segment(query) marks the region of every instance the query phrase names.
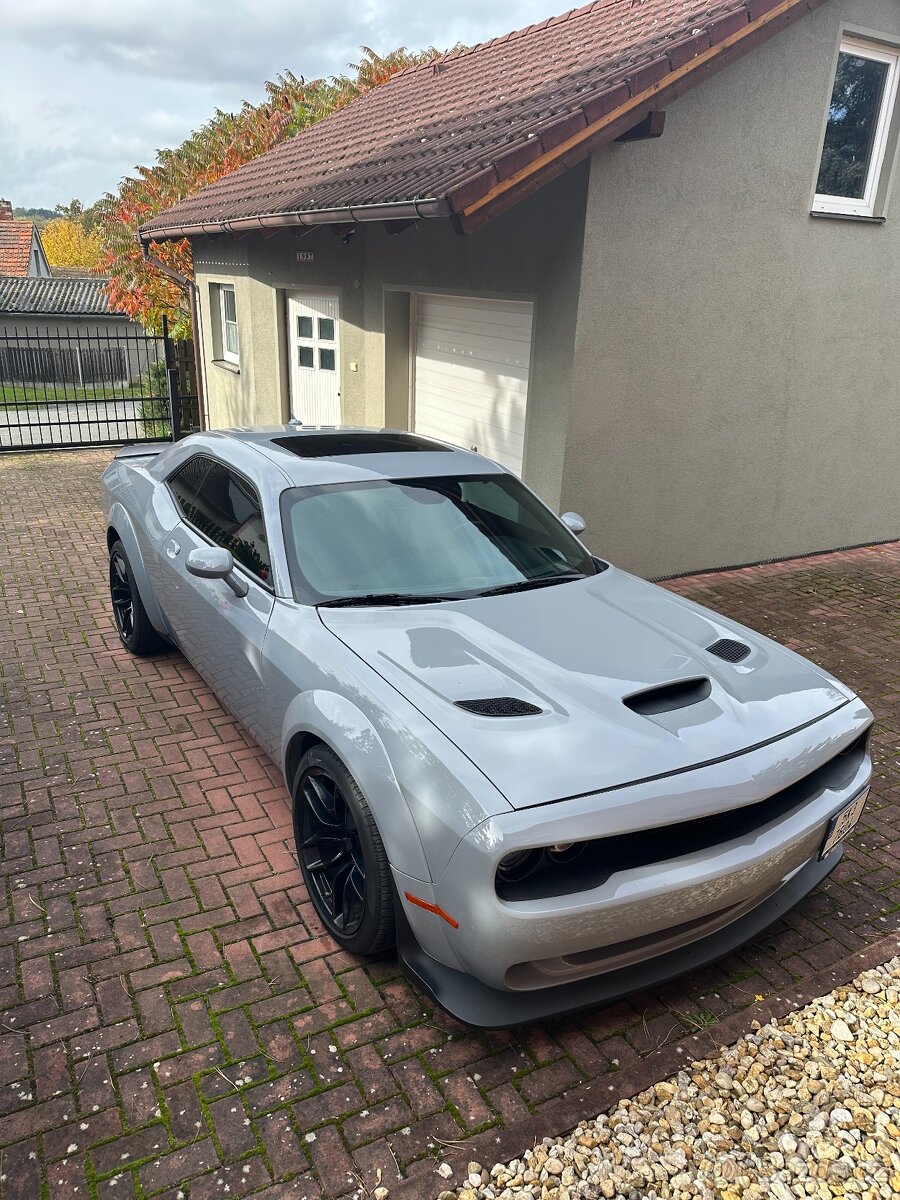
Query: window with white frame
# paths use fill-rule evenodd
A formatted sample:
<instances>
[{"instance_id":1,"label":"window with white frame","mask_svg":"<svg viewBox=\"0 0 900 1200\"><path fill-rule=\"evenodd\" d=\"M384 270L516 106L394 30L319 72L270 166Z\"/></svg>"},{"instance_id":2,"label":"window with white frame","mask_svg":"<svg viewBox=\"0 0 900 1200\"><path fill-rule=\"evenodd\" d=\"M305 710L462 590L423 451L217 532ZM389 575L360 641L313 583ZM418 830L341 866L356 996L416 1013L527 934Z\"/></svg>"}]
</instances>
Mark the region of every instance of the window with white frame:
<instances>
[{"instance_id":1,"label":"window with white frame","mask_svg":"<svg viewBox=\"0 0 900 1200\"><path fill-rule=\"evenodd\" d=\"M235 291L232 285L221 284L218 289L219 293L221 341L221 353L224 360L235 364L239 362L239 353L238 332L235 297Z\"/></svg>"},{"instance_id":2,"label":"window with white frame","mask_svg":"<svg viewBox=\"0 0 900 1200\"><path fill-rule=\"evenodd\" d=\"M830 102L813 206L814 211L864 217L876 215L890 132L895 111L900 73L900 50L882 44L845 37L841 43Z\"/></svg>"}]
</instances>

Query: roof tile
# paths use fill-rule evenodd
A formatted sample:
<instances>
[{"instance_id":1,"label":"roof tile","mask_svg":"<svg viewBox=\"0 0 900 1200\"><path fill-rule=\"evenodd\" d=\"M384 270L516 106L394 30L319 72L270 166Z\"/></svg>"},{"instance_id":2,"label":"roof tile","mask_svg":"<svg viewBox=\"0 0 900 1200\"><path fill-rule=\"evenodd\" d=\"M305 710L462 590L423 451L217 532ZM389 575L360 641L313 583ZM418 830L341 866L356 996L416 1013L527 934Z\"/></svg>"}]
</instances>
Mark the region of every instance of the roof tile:
<instances>
[{"instance_id":1,"label":"roof tile","mask_svg":"<svg viewBox=\"0 0 900 1200\"><path fill-rule=\"evenodd\" d=\"M0 275L27 276L31 255L34 228L33 223L16 219L0 221Z\"/></svg>"},{"instance_id":2,"label":"roof tile","mask_svg":"<svg viewBox=\"0 0 900 1200\"><path fill-rule=\"evenodd\" d=\"M673 70L677 69L689 62L700 53L709 48L710 42L708 31L704 30L699 33L672 44L667 49L667 56Z\"/></svg>"},{"instance_id":3,"label":"roof tile","mask_svg":"<svg viewBox=\"0 0 900 1200\"><path fill-rule=\"evenodd\" d=\"M63 316L120 315L110 310L105 288L107 279L97 276L83 275L79 277L0 277L0 319L8 315L59 315Z\"/></svg>"},{"instance_id":4,"label":"roof tile","mask_svg":"<svg viewBox=\"0 0 900 1200\"><path fill-rule=\"evenodd\" d=\"M530 160L539 144L551 150L579 129L584 118L593 123L630 98L624 79L640 92L692 60L708 42L717 42L748 23L748 2L761 14L779 0L601 0L488 42L410 68L272 150L184 200L142 227L142 237L180 236L181 229L220 231L231 223L287 214L346 214L347 206L387 206L428 201L458 209L463 196L475 202L475 180L497 179L490 164L497 162L501 171ZM804 9L821 1L807 0Z\"/></svg>"},{"instance_id":5,"label":"roof tile","mask_svg":"<svg viewBox=\"0 0 900 1200\"><path fill-rule=\"evenodd\" d=\"M725 14L710 22L707 28L712 46L717 44L746 26L749 20L749 11L744 7L740 7L734 12Z\"/></svg>"}]
</instances>

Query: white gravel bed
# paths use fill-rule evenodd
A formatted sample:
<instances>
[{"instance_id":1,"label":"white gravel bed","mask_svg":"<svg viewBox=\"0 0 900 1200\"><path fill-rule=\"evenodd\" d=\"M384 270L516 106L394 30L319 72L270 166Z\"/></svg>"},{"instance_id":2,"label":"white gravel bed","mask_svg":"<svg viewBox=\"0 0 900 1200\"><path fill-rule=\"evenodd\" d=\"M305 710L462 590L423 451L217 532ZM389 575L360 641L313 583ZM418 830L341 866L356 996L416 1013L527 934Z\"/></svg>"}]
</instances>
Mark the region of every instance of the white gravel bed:
<instances>
[{"instance_id":1,"label":"white gravel bed","mask_svg":"<svg viewBox=\"0 0 900 1200\"><path fill-rule=\"evenodd\" d=\"M520 1158L488 1169L470 1162L468 1183L454 1191L442 1191L440 1200L634 1200L834 1200L898 1200L900 1196L900 957L778 1021L771 1021L712 1058L698 1061L558 1140L548 1138ZM442 1163L438 1172L447 1179L451 1169Z\"/></svg>"}]
</instances>

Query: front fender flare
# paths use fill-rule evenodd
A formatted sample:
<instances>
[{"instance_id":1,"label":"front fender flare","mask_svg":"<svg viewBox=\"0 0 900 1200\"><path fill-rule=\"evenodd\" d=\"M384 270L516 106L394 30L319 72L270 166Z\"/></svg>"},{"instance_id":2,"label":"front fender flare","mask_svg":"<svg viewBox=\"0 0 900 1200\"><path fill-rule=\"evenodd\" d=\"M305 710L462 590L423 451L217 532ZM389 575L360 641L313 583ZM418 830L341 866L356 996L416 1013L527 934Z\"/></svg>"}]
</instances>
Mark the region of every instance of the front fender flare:
<instances>
[{"instance_id":1,"label":"front fender flare","mask_svg":"<svg viewBox=\"0 0 900 1200\"><path fill-rule=\"evenodd\" d=\"M111 505L107 518L107 528L114 530L125 549L132 574L145 610L152 625L163 636L170 638L171 633L149 578L131 518L122 504L117 501Z\"/></svg>"},{"instance_id":2,"label":"front fender flare","mask_svg":"<svg viewBox=\"0 0 900 1200\"><path fill-rule=\"evenodd\" d=\"M377 731L364 713L345 697L324 689L314 689L298 694L286 710L282 730L282 768L289 794L294 780L287 778L288 748L297 734L311 735L330 747L342 760L361 788L372 810L390 863L393 867L418 880L429 881L430 875L417 827L384 745Z\"/></svg>"}]
</instances>

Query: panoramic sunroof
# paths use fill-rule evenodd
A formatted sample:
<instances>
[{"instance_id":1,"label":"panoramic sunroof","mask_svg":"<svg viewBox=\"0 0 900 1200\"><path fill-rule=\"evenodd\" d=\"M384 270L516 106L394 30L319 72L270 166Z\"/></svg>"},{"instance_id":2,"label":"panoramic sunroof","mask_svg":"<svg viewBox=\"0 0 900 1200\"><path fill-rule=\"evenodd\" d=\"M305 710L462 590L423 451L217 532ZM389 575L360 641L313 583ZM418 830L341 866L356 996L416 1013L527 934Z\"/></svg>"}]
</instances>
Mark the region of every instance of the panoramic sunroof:
<instances>
[{"instance_id":1,"label":"panoramic sunroof","mask_svg":"<svg viewBox=\"0 0 900 1200\"><path fill-rule=\"evenodd\" d=\"M449 447L414 434L401 432L367 432L337 433L300 433L285 437L273 439L273 443L300 457L310 458L406 452L452 452Z\"/></svg>"}]
</instances>

